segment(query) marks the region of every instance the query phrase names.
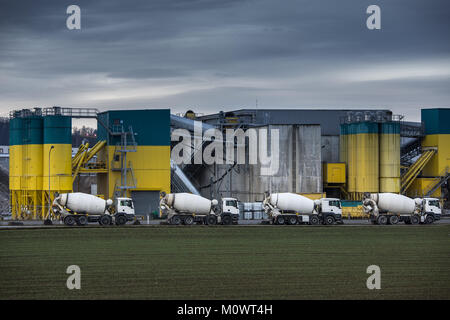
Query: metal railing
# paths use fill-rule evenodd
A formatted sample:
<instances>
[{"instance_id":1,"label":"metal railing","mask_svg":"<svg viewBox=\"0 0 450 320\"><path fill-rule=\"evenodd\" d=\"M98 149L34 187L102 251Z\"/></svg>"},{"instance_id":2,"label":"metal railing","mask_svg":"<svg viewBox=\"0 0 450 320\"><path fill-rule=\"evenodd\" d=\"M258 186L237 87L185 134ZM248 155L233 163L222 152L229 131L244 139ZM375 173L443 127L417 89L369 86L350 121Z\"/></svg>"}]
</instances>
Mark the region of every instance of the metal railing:
<instances>
[{"instance_id":1,"label":"metal railing","mask_svg":"<svg viewBox=\"0 0 450 320\"><path fill-rule=\"evenodd\" d=\"M97 118L97 114L99 113L99 110L94 108L71 108L55 106L54 107L42 108L37 107L32 109L22 109L10 111L9 118L25 117L34 116L53 116L51 115L68 116L74 118Z\"/></svg>"},{"instance_id":2,"label":"metal railing","mask_svg":"<svg viewBox=\"0 0 450 320\"><path fill-rule=\"evenodd\" d=\"M432 183L430 183L428 187L423 191L424 196L428 197L432 195L436 190L450 178L450 168L447 166L439 175L439 176L434 179Z\"/></svg>"}]
</instances>

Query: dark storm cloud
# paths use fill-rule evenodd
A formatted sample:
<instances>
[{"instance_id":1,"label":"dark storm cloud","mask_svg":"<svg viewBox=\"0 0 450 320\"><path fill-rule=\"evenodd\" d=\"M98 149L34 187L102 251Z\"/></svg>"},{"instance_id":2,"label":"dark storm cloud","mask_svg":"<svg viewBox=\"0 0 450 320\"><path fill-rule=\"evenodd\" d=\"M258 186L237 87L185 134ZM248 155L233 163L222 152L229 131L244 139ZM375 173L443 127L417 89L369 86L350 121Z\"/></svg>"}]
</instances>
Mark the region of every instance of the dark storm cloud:
<instances>
[{"instance_id":1,"label":"dark storm cloud","mask_svg":"<svg viewBox=\"0 0 450 320\"><path fill-rule=\"evenodd\" d=\"M421 104L448 105L449 92L443 88L450 85L450 43L448 37L450 26L450 6L447 1L402 0L376 1L337 1L331 0L313 1L237 0L219 1L158 0L136 1L99 0L93 1L1 1L0 17L0 112L19 106L53 105L105 107L174 107L175 111L183 111L189 106L205 112L226 108L254 106L257 98L260 107L354 107L381 106L407 113ZM382 12L382 30L370 31L365 27L365 9L371 4L380 5ZM82 12L82 30L70 31L65 26L67 5L78 4Z\"/></svg>"}]
</instances>

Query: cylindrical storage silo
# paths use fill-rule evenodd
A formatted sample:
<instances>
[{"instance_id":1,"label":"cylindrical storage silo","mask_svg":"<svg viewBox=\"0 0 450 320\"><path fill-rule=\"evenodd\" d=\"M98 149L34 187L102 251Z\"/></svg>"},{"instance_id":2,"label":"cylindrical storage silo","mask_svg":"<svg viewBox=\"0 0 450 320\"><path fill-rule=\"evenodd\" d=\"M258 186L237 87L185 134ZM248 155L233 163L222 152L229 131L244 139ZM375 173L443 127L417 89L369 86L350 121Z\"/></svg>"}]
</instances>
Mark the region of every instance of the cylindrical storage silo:
<instances>
[{"instance_id":1,"label":"cylindrical storage silo","mask_svg":"<svg viewBox=\"0 0 450 320\"><path fill-rule=\"evenodd\" d=\"M10 200L11 207L12 219L17 219L19 216L20 205L19 205L21 185L22 169L23 165L22 164L23 123L23 118L15 117L10 120L9 125L9 178Z\"/></svg>"},{"instance_id":2,"label":"cylindrical storage silo","mask_svg":"<svg viewBox=\"0 0 450 320\"><path fill-rule=\"evenodd\" d=\"M358 127L358 123L350 123L347 128L348 132L347 136L347 167L348 175L347 190L350 194L354 194L356 191L356 186L357 164L357 135L356 135Z\"/></svg>"},{"instance_id":3,"label":"cylindrical storage silo","mask_svg":"<svg viewBox=\"0 0 450 320\"><path fill-rule=\"evenodd\" d=\"M344 124L346 123L340 125L340 136L339 155L339 160L340 162L347 163L348 145L348 124Z\"/></svg>"},{"instance_id":4,"label":"cylindrical storage silo","mask_svg":"<svg viewBox=\"0 0 450 320\"><path fill-rule=\"evenodd\" d=\"M23 119L18 117L10 119L9 138L9 190L21 190L22 162L22 154L23 132Z\"/></svg>"},{"instance_id":5,"label":"cylindrical storage silo","mask_svg":"<svg viewBox=\"0 0 450 320\"><path fill-rule=\"evenodd\" d=\"M24 190L35 191L42 190L43 162L43 120L42 116L31 115L23 119L24 124L22 153L23 155L23 182L22 187Z\"/></svg>"},{"instance_id":6,"label":"cylindrical storage silo","mask_svg":"<svg viewBox=\"0 0 450 320\"><path fill-rule=\"evenodd\" d=\"M72 191L72 167L71 163L72 151L71 126L71 118L69 117L57 115L44 116L44 137L43 160L43 170L44 174L43 181L43 190L46 191L50 190L52 202L54 192L64 193Z\"/></svg>"},{"instance_id":7,"label":"cylindrical storage silo","mask_svg":"<svg viewBox=\"0 0 450 320\"><path fill-rule=\"evenodd\" d=\"M379 181L380 192L400 193L400 126L399 122L388 122L380 124L380 183Z\"/></svg>"},{"instance_id":8,"label":"cylindrical storage silo","mask_svg":"<svg viewBox=\"0 0 450 320\"><path fill-rule=\"evenodd\" d=\"M379 146L378 127L378 123L372 122L362 122L357 125L357 148L356 152L357 156L356 183L356 191L359 197L362 193L367 192L375 193L379 191Z\"/></svg>"}]
</instances>

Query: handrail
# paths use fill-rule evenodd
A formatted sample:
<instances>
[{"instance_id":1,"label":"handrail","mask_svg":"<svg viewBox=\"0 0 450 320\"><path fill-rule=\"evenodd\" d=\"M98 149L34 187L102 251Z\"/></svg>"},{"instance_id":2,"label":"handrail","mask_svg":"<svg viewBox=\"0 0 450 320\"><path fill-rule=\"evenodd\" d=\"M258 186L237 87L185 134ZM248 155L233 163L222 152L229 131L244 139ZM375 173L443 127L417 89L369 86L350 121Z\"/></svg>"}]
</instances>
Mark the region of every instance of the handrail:
<instances>
[{"instance_id":1,"label":"handrail","mask_svg":"<svg viewBox=\"0 0 450 320\"><path fill-rule=\"evenodd\" d=\"M422 154L416 162L412 165L409 168L401 178L401 192L402 194L406 192L412 184L412 183L425 166L437 151L437 149L435 148L431 148L429 149L425 149Z\"/></svg>"}]
</instances>

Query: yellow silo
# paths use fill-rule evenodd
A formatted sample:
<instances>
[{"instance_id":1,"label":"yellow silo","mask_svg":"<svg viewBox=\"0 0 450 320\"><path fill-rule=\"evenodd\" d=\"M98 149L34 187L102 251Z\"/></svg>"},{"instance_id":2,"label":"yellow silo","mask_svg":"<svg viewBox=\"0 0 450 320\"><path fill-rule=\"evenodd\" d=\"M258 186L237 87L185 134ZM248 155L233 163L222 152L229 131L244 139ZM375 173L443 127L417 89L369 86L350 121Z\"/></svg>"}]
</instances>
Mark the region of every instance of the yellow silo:
<instances>
[{"instance_id":1,"label":"yellow silo","mask_svg":"<svg viewBox=\"0 0 450 320\"><path fill-rule=\"evenodd\" d=\"M380 192L400 193L400 126L399 122L388 122L380 124L380 179L379 184Z\"/></svg>"},{"instance_id":2,"label":"yellow silo","mask_svg":"<svg viewBox=\"0 0 450 320\"><path fill-rule=\"evenodd\" d=\"M46 217L48 210L47 204L53 201L55 192L63 193L68 192L72 192L72 170L71 161L72 153L71 130L71 118L66 116L54 115L44 116L44 136L43 159L43 189L46 196L43 200L43 205L47 209L43 212ZM50 200L48 198L50 192Z\"/></svg>"},{"instance_id":3,"label":"yellow silo","mask_svg":"<svg viewBox=\"0 0 450 320\"><path fill-rule=\"evenodd\" d=\"M356 180L356 199L359 200L364 192L369 192L374 193L379 192L379 146L378 127L378 123L365 121L357 124L356 140L357 147L356 153L357 157Z\"/></svg>"},{"instance_id":4,"label":"yellow silo","mask_svg":"<svg viewBox=\"0 0 450 320\"><path fill-rule=\"evenodd\" d=\"M38 113L33 113L23 118L23 133L22 156L22 180L21 185L22 191L22 202L24 206L22 214L29 218L35 219L40 217L42 210L41 206L42 200L42 177L43 173L42 162L43 140L43 117Z\"/></svg>"},{"instance_id":5,"label":"yellow silo","mask_svg":"<svg viewBox=\"0 0 450 320\"><path fill-rule=\"evenodd\" d=\"M348 181L347 190L351 195L352 197L356 191L357 165L357 134L356 136L358 124L356 123L352 123L348 125L347 152Z\"/></svg>"},{"instance_id":6,"label":"yellow silo","mask_svg":"<svg viewBox=\"0 0 450 320\"><path fill-rule=\"evenodd\" d=\"M340 129L340 137L339 156L339 161L345 163L347 163L348 148L348 124L341 124Z\"/></svg>"}]
</instances>

